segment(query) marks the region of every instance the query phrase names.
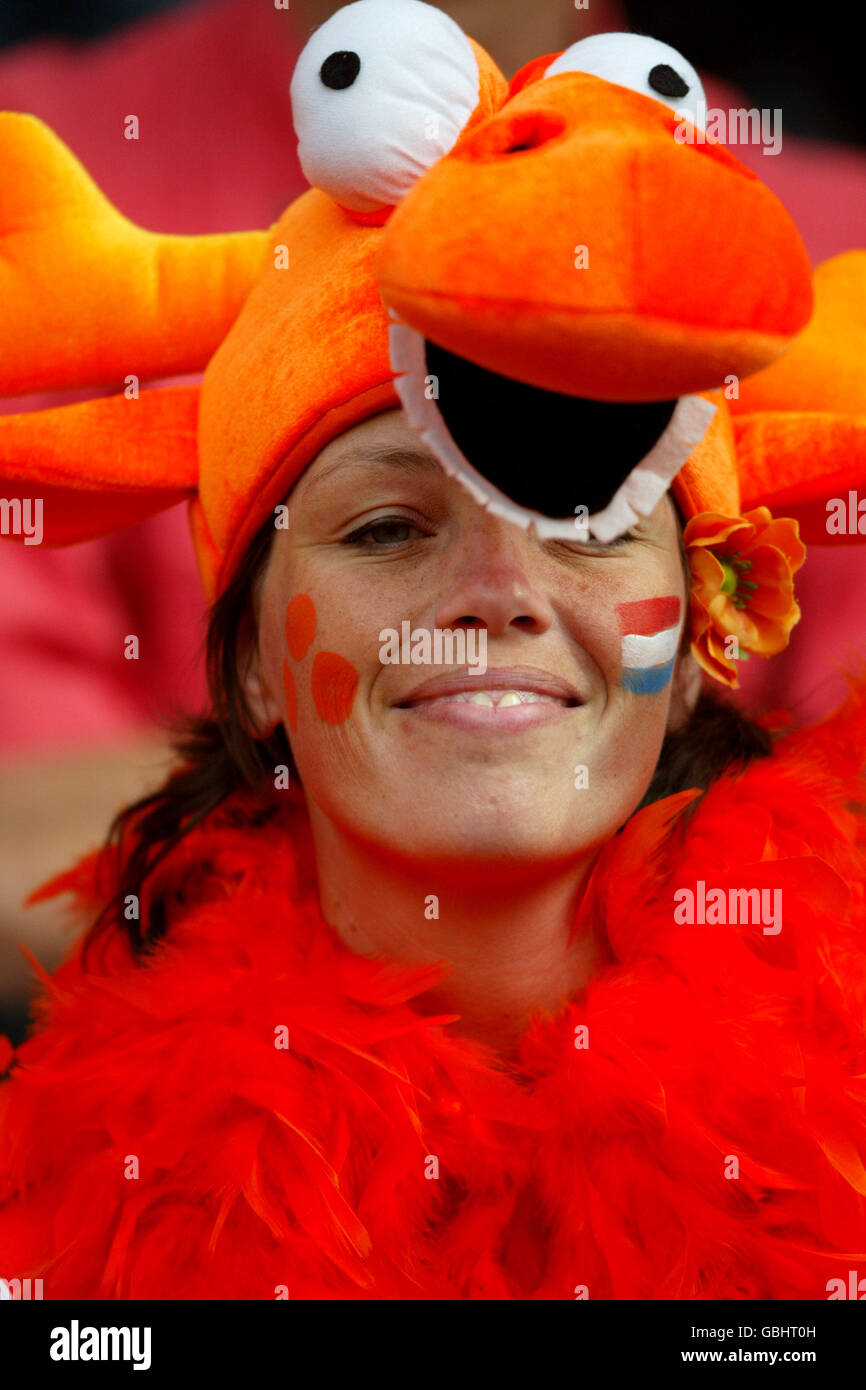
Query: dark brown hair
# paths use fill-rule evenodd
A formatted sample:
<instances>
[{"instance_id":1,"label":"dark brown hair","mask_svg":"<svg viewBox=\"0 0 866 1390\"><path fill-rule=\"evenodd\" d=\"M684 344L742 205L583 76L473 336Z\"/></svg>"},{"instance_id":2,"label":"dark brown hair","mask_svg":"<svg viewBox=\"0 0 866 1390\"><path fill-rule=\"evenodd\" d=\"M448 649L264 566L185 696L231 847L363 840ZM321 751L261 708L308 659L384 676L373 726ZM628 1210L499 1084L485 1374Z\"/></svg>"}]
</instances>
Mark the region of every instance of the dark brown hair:
<instances>
[{"instance_id":1,"label":"dark brown hair","mask_svg":"<svg viewBox=\"0 0 866 1390\"><path fill-rule=\"evenodd\" d=\"M84 940L84 964L96 942L118 929L126 932L135 955L142 957L166 932L166 904L153 894L148 921L128 920L123 906L131 894L140 900L142 884L182 838L238 788L271 789L276 766L287 765L291 779L299 779L282 724L269 738L256 738L242 685L250 654L251 600L261 579L276 532L271 517L258 532L234 578L211 609L206 641L206 671L211 704L209 713L175 720L175 749L181 760L162 787L124 808L113 820L105 847L120 852L120 872L107 889L107 903ZM705 790L728 769L740 767L771 752L771 736L727 700L702 692L690 717L679 730L667 735L641 807L690 787ZM263 798L262 807L254 813L258 825L277 812L272 799ZM680 549L688 593L689 567L680 532ZM685 632L683 650L689 650Z\"/></svg>"}]
</instances>

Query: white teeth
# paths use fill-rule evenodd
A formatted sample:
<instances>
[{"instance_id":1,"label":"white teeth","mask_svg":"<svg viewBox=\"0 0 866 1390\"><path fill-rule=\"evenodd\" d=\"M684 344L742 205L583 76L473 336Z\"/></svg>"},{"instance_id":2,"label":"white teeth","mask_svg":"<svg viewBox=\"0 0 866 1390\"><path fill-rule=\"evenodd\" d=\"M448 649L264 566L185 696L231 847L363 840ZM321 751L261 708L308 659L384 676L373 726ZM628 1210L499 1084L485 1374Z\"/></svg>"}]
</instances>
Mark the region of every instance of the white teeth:
<instances>
[{"instance_id":1,"label":"white teeth","mask_svg":"<svg viewBox=\"0 0 866 1390\"><path fill-rule=\"evenodd\" d=\"M489 691L464 692L450 696L438 698L448 702L463 702L490 708L512 707L524 703L546 702L560 704L565 704L564 700L532 691L504 690L496 689Z\"/></svg>"}]
</instances>

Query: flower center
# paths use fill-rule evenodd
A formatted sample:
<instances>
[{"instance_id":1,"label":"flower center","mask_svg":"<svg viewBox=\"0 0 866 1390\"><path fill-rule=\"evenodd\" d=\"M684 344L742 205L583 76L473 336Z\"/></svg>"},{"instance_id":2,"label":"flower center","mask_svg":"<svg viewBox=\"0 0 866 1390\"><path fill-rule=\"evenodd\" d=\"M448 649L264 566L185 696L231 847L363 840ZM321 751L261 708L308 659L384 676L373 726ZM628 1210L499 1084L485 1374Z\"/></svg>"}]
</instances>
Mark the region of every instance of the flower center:
<instances>
[{"instance_id":1,"label":"flower center","mask_svg":"<svg viewBox=\"0 0 866 1390\"><path fill-rule=\"evenodd\" d=\"M720 592L731 595L734 606L740 609L746 608L758 586L756 582L748 580L743 577L752 567L752 562L738 558L740 553L736 552L724 558L718 557L724 572L724 578Z\"/></svg>"}]
</instances>

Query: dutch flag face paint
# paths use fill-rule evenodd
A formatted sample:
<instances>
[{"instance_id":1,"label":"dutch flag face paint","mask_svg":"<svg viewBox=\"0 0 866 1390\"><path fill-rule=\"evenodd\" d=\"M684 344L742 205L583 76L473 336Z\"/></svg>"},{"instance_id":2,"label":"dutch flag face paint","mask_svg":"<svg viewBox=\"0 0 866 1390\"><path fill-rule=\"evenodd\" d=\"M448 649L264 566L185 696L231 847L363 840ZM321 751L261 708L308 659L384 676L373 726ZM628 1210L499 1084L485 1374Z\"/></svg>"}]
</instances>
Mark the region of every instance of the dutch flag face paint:
<instances>
[{"instance_id":1,"label":"dutch flag face paint","mask_svg":"<svg viewBox=\"0 0 866 1390\"><path fill-rule=\"evenodd\" d=\"M616 608L622 640L623 683L626 689L635 694L654 694L664 689L670 681L674 668L680 637L681 602L679 596L668 596L619 604Z\"/></svg>"}]
</instances>

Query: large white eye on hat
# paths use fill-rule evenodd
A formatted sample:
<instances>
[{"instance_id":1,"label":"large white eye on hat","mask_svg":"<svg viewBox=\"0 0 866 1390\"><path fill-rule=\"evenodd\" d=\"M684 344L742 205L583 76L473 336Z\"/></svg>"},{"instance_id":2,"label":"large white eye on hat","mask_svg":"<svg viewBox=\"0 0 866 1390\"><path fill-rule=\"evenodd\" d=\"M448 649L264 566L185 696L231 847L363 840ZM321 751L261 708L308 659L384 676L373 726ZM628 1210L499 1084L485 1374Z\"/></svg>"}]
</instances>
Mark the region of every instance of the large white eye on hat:
<instances>
[{"instance_id":1,"label":"large white eye on hat","mask_svg":"<svg viewBox=\"0 0 866 1390\"><path fill-rule=\"evenodd\" d=\"M545 78L568 72L580 72L600 77L663 102L701 128L705 127L706 101L702 85L695 69L675 48L648 36L626 33L610 33L591 36L572 45L556 59L546 71Z\"/></svg>"},{"instance_id":2,"label":"large white eye on hat","mask_svg":"<svg viewBox=\"0 0 866 1390\"><path fill-rule=\"evenodd\" d=\"M349 209L368 212L400 202L419 177L453 147L478 103L480 82L477 60L467 36L444 12L419 0L354 0L316 30L300 55L290 86L300 165L309 182Z\"/></svg>"}]
</instances>

